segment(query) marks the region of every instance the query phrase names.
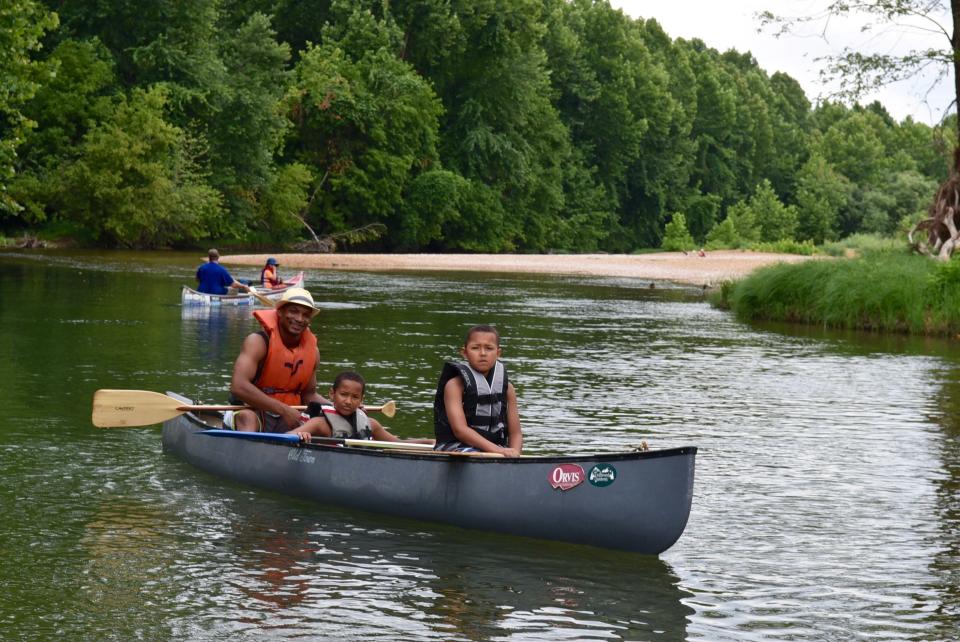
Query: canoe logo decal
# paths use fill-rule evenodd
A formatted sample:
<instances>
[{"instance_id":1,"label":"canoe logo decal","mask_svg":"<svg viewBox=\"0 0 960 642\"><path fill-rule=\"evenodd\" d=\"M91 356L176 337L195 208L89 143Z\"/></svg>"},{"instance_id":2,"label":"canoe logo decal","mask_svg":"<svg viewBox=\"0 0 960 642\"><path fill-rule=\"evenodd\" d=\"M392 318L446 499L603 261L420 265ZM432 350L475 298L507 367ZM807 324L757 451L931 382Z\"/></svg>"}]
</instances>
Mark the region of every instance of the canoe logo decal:
<instances>
[{"instance_id":1,"label":"canoe logo decal","mask_svg":"<svg viewBox=\"0 0 960 642\"><path fill-rule=\"evenodd\" d=\"M588 478L589 482L594 486L601 487L609 486L616 480L617 472L615 468L609 464L597 464L589 471Z\"/></svg>"},{"instance_id":2,"label":"canoe logo decal","mask_svg":"<svg viewBox=\"0 0 960 642\"><path fill-rule=\"evenodd\" d=\"M311 464L315 462L315 457L302 448L294 448L288 454L287 461L298 461L298 462Z\"/></svg>"},{"instance_id":3,"label":"canoe logo decal","mask_svg":"<svg viewBox=\"0 0 960 642\"><path fill-rule=\"evenodd\" d=\"M585 477L585 472L581 466L574 464L562 464L555 467L548 476L548 481L553 488L565 491L575 487L584 481Z\"/></svg>"}]
</instances>

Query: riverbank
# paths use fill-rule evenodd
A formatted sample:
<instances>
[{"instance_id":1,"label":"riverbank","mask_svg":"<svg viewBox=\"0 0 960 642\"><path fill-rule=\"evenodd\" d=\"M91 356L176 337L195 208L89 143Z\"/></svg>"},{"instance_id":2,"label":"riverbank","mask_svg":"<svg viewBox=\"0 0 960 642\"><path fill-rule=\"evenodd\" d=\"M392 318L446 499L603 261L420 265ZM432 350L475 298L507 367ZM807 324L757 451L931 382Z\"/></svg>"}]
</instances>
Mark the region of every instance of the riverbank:
<instances>
[{"instance_id":1,"label":"riverbank","mask_svg":"<svg viewBox=\"0 0 960 642\"><path fill-rule=\"evenodd\" d=\"M469 271L624 277L711 287L727 281L740 279L759 267L780 263L797 263L811 258L806 256L731 250L706 252L702 257L698 253L666 252L633 255L613 254L542 255L520 254L257 254L223 256L220 261L225 264L262 266L270 255L277 258L286 274L298 269L342 270L347 271Z\"/></svg>"}]
</instances>

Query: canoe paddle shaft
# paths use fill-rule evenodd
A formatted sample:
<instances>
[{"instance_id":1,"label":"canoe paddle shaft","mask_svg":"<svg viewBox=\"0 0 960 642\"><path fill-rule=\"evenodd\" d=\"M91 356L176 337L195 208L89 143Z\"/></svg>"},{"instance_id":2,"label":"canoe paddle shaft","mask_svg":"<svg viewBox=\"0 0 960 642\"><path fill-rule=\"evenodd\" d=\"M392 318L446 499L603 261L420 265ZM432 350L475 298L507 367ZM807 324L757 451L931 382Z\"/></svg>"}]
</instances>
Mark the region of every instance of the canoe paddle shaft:
<instances>
[{"instance_id":1,"label":"canoe paddle shaft","mask_svg":"<svg viewBox=\"0 0 960 642\"><path fill-rule=\"evenodd\" d=\"M103 428L114 427L133 427L157 424L187 412L241 410L249 408L241 405L185 405L180 401L168 395L151 391L99 389L95 393L93 399L92 422L95 426ZM395 416L396 406L395 401L389 401L381 406L364 406L367 412L380 412L389 417ZM305 410L307 406L293 406L299 410Z\"/></svg>"}]
</instances>

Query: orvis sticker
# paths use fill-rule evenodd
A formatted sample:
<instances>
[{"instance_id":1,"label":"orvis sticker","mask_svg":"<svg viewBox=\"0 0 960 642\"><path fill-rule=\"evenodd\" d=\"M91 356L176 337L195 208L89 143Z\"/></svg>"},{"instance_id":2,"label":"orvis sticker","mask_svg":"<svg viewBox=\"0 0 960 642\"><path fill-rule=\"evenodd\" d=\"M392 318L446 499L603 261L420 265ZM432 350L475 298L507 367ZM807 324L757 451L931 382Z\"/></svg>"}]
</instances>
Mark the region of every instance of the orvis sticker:
<instances>
[{"instance_id":1,"label":"orvis sticker","mask_svg":"<svg viewBox=\"0 0 960 642\"><path fill-rule=\"evenodd\" d=\"M598 487L603 487L611 485L616 479L617 475L616 469L611 464L598 464L589 470L588 479L591 484Z\"/></svg>"},{"instance_id":2,"label":"orvis sticker","mask_svg":"<svg viewBox=\"0 0 960 642\"><path fill-rule=\"evenodd\" d=\"M553 488L565 491L575 487L584 481L585 473L581 466L574 464L562 464L555 467L548 476L548 480Z\"/></svg>"}]
</instances>

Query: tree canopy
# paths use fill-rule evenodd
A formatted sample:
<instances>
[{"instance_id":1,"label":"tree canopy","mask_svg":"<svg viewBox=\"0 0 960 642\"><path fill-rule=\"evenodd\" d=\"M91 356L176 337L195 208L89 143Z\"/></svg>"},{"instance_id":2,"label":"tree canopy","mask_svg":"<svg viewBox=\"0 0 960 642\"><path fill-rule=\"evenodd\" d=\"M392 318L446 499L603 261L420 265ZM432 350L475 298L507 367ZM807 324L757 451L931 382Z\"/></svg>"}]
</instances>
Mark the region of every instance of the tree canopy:
<instances>
[{"instance_id":1,"label":"tree canopy","mask_svg":"<svg viewBox=\"0 0 960 642\"><path fill-rule=\"evenodd\" d=\"M891 118L882 105L830 100L813 105L796 80L783 73L767 74L748 51L717 51L702 40L673 39L654 19L632 19L602 0L209 0L174 4L110 0L87 3L15 0L0 8L0 41L14 54L0 61L4 90L0 102L0 234L49 228L104 246L171 247L202 243L295 244L321 236L365 241L365 248L387 251L627 251L662 246L828 240L866 230L891 234L922 210L922 191L947 179L957 133L955 117L936 127ZM920 10L921 2L833 3L835 13L857 7Z\"/></svg>"}]
</instances>

